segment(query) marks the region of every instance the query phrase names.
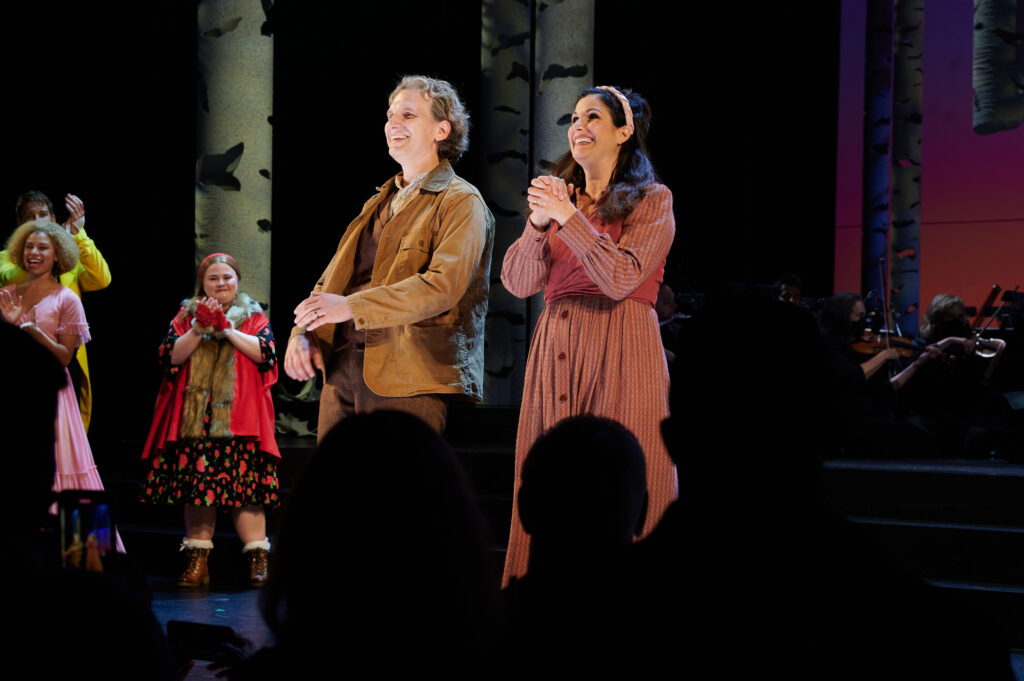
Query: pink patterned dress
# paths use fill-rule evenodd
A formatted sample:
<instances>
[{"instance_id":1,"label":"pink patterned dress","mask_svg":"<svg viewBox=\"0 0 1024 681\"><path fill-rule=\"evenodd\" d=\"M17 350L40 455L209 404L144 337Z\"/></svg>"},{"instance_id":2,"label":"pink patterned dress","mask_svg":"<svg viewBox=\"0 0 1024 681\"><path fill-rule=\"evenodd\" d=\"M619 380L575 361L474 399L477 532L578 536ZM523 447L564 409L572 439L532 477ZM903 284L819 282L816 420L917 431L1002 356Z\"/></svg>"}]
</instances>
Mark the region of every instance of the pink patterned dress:
<instances>
[{"instance_id":1,"label":"pink patterned dress","mask_svg":"<svg viewBox=\"0 0 1024 681\"><path fill-rule=\"evenodd\" d=\"M56 472L53 487L55 492L67 489L104 490L83 424L76 394L68 371L65 366L66 385L58 392L55 434ZM62 335L74 335L78 337L76 348L90 340L88 325L80 299L68 288L63 286L55 292L43 298L31 309L23 312L18 321L19 325L33 320L38 328L55 341ZM118 535L117 540L117 550L124 553L124 548ZM13 293L16 285L8 285L6 289Z\"/></svg>"},{"instance_id":2,"label":"pink patterned dress","mask_svg":"<svg viewBox=\"0 0 1024 681\"><path fill-rule=\"evenodd\" d=\"M660 424L668 414L669 376L654 304L675 230L671 191L663 185L653 184L626 219L608 225L597 220L594 205L585 194L577 197L578 212L565 224L540 233L527 224L521 237L507 250L500 278L509 292L522 298L544 290L547 304L538 321L529 350L516 444L513 512L503 582L527 573L530 541L518 517L517 501L522 464L536 439L562 419L585 413L614 419L630 429L645 450L649 504L643 535L649 534L678 493L677 472L661 438Z\"/></svg>"}]
</instances>

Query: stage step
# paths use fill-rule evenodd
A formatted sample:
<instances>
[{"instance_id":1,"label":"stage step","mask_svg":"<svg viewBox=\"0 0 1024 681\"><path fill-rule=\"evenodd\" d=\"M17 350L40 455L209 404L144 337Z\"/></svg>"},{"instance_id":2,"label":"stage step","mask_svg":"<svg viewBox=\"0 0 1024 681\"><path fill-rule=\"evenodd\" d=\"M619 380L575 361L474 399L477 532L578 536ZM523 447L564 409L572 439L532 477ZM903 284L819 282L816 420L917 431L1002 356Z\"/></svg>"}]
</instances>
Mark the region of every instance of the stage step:
<instances>
[{"instance_id":1,"label":"stage step","mask_svg":"<svg viewBox=\"0 0 1024 681\"><path fill-rule=\"evenodd\" d=\"M971 525L952 523L910 522L848 516L849 520L867 527L869 531L904 568L925 578L967 582L1008 584L1024 588L1024 528L987 525Z\"/></svg>"},{"instance_id":2,"label":"stage step","mask_svg":"<svg viewBox=\"0 0 1024 681\"><path fill-rule=\"evenodd\" d=\"M848 515L939 522L1005 525L1024 527L1024 465L1001 462L979 461L912 461L834 460L825 463L825 489L836 510Z\"/></svg>"},{"instance_id":3,"label":"stage step","mask_svg":"<svg viewBox=\"0 0 1024 681\"><path fill-rule=\"evenodd\" d=\"M1015 648L1024 649L1024 528L1024 465L998 461L911 461L839 460L826 462L823 479L826 498L835 510L866 530L900 567L941 587L953 590L991 615L1003 627Z\"/></svg>"}]
</instances>

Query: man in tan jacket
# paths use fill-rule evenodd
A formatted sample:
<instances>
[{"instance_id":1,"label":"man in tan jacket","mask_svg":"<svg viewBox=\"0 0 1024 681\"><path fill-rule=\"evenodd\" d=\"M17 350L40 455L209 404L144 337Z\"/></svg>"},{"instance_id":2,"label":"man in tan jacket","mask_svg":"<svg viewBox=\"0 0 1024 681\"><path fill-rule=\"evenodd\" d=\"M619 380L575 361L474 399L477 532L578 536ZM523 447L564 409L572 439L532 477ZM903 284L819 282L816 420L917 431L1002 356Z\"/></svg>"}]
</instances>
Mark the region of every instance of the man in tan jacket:
<instances>
[{"instance_id":1,"label":"man in tan jacket","mask_svg":"<svg viewBox=\"0 0 1024 681\"><path fill-rule=\"evenodd\" d=\"M494 220L477 189L454 174L451 166L468 147L468 116L453 87L446 81L407 75L390 95L385 132L390 154L403 168L370 199L343 235L335 255L309 297L295 308L295 325L285 355L285 372L295 380L308 380L318 368L325 374L318 421L320 439L345 415L391 408L415 414L440 432L445 426L448 398L481 399L483 390L484 334Z\"/></svg>"}]
</instances>

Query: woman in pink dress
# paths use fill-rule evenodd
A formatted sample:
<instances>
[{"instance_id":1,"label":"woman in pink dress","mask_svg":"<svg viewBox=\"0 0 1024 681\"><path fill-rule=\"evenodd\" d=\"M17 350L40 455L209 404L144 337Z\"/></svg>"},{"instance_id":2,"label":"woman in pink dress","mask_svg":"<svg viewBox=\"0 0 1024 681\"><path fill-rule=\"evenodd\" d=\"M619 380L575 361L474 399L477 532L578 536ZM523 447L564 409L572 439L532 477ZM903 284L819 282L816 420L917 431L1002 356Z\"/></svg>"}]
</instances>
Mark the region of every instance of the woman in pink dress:
<instances>
[{"instance_id":1,"label":"woman in pink dress","mask_svg":"<svg viewBox=\"0 0 1024 681\"><path fill-rule=\"evenodd\" d=\"M668 372L654 305L662 279L665 261L675 233L671 191L658 182L646 152L645 140L650 122L650 107L638 93L604 86L581 92L568 129L569 151L550 169L551 174L535 178L528 189L529 216L522 235L505 253L501 280L510 293L522 298L543 291L547 306L537 322L528 358L517 439L515 493L519 493L521 465L537 437L563 419L580 414L603 416L622 423L637 437L645 452L649 505L643 535L651 531L677 494L677 474L661 439L660 423L668 414ZM529 542L514 506L504 577L505 582L528 571Z\"/></svg>"},{"instance_id":2,"label":"woman in pink dress","mask_svg":"<svg viewBox=\"0 0 1024 681\"><path fill-rule=\"evenodd\" d=\"M20 226L9 238L6 249L12 261L27 272L29 276L21 283L0 288L0 312L7 323L16 324L53 354L65 368L66 384L59 392L55 433L56 474L53 485L55 493L67 489L104 490L91 450L78 406L77 398L67 368L79 346L90 339L88 325L80 299L68 288L59 283L58 276L76 267L80 249L61 225L31 221ZM117 549L123 552L123 547L118 536Z\"/></svg>"}]
</instances>

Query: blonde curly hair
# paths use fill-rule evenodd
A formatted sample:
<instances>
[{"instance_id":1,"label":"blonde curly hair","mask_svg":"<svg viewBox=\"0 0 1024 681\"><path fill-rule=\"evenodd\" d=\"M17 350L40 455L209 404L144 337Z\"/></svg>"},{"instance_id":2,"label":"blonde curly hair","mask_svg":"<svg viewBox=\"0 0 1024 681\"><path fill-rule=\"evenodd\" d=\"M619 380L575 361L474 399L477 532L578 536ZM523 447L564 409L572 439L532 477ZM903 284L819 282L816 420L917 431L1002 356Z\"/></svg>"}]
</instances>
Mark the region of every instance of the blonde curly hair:
<instances>
[{"instance_id":1,"label":"blonde curly hair","mask_svg":"<svg viewBox=\"0 0 1024 681\"><path fill-rule=\"evenodd\" d=\"M40 223L36 221L29 221L18 227L10 236L5 247L10 261L25 271L24 253L25 243L30 235L36 233L42 233L48 236L55 252L55 259L52 274L55 278L75 268L79 260L80 254L79 247L70 234L61 225L50 222Z\"/></svg>"}]
</instances>

